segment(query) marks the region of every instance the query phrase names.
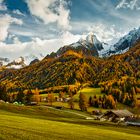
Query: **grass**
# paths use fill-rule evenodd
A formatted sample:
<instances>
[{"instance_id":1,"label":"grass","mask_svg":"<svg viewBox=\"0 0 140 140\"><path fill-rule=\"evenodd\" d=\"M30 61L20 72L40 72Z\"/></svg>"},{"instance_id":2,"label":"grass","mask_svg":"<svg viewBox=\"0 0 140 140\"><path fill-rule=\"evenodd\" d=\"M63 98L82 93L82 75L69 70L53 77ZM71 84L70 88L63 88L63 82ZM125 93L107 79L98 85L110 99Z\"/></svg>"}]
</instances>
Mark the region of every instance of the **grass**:
<instances>
[{"instance_id":1,"label":"grass","mask_svg":"<svg viewBox=\"0 0 140 140\"><path fill-rule=\"evenodd\" d=\"M47 97L49 95L47 94L40 94L40 97ZM59 95L59 93L53 93L55 97L58 97Z\"/></svg>"},{"instance_id":2,"label":"grass","mask_svg":"<svg viewBox=\"0 0 140 140\"><path fill-rule=\"evenodd\" d=\"M95 94L93 95L100 94L101 94L101 89L100 88L96 88L86 87L88 88L84 88L80 90L80 92L85 93L86 93L90 94L91 92L91 95Z\"/></svg>"},{"instance_id":3,"label":"grass","mask_svg":"<svg viewBox=\"0 0 140 140\"><path fill-rule=\"evenodd\" d=\"M135 96L138 98L140 98L140 93L139 93Z\"/></svg>"},{"instance_id":4,"label":"grass","mask_svg":"<svg viewBox=\"0 0 140 140\"><path fill-rule=\"evenodd\" d=\"M86 95L86 96L88 100L91 95L93 97L95 94L97 97L102 96L104 95L101 93L101 89L99 88L93 88L87 87L89 88L85 88L79 91L78 94L77 93L74 97L77 101L79 98L80 93L82 93Z\"/></svg>"},{"instance_id":5,"label":"grass","mask_svg":"<svg viewBox=\"0 0 140 140\"><path fill-rule=\"evenodd\" d=\"M123 126L119 126L109 123L104 123L92 120L86 120L79 116L61 111L57 110L50 109L46 107L35 107L17 106L8 104L0 104L0 140L54 140L106 140L110 139L117 140L126 140L133 139L138 140L140 139L139 128Z\"/></svg>"},{"instance_id":6,"label":"grass","mask_svg":"<svg viewBox=\"0 0 140 140\"><path fill-rule=\"evenodd\" d=\"M69 103L61 102L53 102L53 106L62 106L66 108L70 108L68 104ZM88 112L92 112L94 110L101 110L103 112L107 111L109 109L104 109L92 107L88 107L87 110ZM74 102L74 110L79 110L80 112L79 103L78 102Z\"/></svg>"}]
</instances>

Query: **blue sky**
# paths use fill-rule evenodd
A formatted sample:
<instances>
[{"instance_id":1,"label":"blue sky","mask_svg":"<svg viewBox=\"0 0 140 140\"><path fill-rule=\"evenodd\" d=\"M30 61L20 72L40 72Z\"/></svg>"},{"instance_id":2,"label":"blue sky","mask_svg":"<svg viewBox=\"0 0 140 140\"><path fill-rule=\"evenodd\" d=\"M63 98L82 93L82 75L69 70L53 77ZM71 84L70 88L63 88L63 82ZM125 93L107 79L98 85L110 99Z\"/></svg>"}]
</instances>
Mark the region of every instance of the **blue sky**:
<instances>
[{"instance_id":1,"label":"blue sky","mask_svg":"<svg viewBox=\"0 0 140 140\"><path fill-rule=\"evenodd\" d=\"M44 56L49 53L56 50L66 44L72 43L78 40L81 36L86 35L90 32L93 32L98 38L101 41L109 43L113 43L117 41L121 37L128 32L134 28L138 28L140 25L140 0L0 0L0 53L0 57L9 57L13 58L18 57L21 55L26 55L33 54L38 55L43 53Z\"/></svg>"}]
</instances>

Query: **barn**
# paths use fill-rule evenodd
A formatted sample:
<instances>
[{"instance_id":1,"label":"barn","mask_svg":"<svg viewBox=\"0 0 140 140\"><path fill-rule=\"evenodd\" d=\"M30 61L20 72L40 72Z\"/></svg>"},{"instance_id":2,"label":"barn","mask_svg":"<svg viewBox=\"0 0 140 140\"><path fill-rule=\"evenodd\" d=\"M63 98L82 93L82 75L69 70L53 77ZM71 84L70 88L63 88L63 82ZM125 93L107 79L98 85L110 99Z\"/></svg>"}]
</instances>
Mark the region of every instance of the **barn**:
<instances>
[{"instance_id":1,"label":"barn","mask_svg":"<svg viewBox=\"0 0 140 140\"><path fill-rule=\"evenodd\" d=\"M112 110L105 112L100 118L100 120L107 120L113 122L119 122L127 120L129 118L133 117L134 114L127 110Z\"/></svg>"}]
</instances>

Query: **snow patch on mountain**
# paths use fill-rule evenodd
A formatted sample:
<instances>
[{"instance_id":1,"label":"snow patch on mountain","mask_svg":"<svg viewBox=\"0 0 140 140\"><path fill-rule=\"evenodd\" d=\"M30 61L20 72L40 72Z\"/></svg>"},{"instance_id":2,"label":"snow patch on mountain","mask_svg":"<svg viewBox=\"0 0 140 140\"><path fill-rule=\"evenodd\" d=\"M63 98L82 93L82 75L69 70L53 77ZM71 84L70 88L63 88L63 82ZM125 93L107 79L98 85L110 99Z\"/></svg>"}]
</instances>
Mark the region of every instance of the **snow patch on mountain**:
<instances>
[{"instance_id":1,"label":"snow patch on mountain","mask_svg":"<svg viewBox=\"0 0 140 140\"><path fill-rule=\"evenodd\" d=\"M0 58L0 66L4 66L9 69L12 69L10 68L15 69L19 69L29 65L31 62L37 59L40 60L41 60L45 57L41 54L37 54L33 55L35 54L29 54L31 55L21 56L19 57L14 59L4 58Z\"/></svg>"},{"instance_id":2,"label":"snow patch on mountain","mask_svg":"<svg viewBox=\"0 0 140 140\"><path fill-rule=\"evenodd\" d=\"M80 38L78 42L74 43L72 43L72 44L68 46L69 48L69 46L75 48L75 49L78 48L82 47L83 48L87 48L85 49L93 51L96 53L93 55L97 55L98 56L101 51L104 50L103 45L103 43L99 41L97 37L95 36L93 32L91 32L87 35L84 35Z\"/></svg>"},{"instance_id":3,"label":"snow patch on mountain","mask_svg":"<svg viewBox=\"0 0 140 140\"><path fill-rule=\"evenodd\" d=\"M16 59L12 62L19 63L24 62L24 58L22 57L20 57Z\"/></svg>"},{"instance_id":4,"label":"snow patch on mountain","mask_svg":"<svg viewBox=\"0 0 140 140\"><path fill-rule=\"evenodd\" d=\"M110 45L110 47L107 51L103 52L102 56L107 56L105 57L110 56L116 54L121 54L127 52L139 39L140 41L140 26L138 29L134 29L128 33L128 34L121 38L120 39L118 42L113 45Z\"/></svg>"}]
</instances>

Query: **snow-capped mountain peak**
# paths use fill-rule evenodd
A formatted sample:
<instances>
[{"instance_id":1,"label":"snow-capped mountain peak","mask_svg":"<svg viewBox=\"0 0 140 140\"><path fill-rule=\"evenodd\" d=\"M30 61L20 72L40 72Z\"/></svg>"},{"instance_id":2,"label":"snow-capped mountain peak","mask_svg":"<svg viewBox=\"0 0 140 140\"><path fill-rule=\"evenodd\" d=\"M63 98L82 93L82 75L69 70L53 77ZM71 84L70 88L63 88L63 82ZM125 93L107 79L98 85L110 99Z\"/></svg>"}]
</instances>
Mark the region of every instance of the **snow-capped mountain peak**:
<instances>
[{"instance_id":1,"label":"snow-capped mountain peak","mask_svg":"<svg viewBox=\"0 0 140 140\"><path fill-rule=\"evenodd\" d=\"M102 42L100 42L94 34L95 33L91 32L86 36L85 35L80 38L79 41L63 47L58 50L57 53L58 56L64 52L70 49L77 51L82 51L83 53L88 54L95 56L99 56L99 50L100 52L103 48L104 50Z\"/></svg>"},{"instance_id":2,"label":"snow-capped mountain peak","mask_svg":"<svg viewBox=\"0 0 140 140\"><path fill-rule=\"evenodd\" d=\"M87 42L91 44L97 44L102 43L97 39L96 34L95 36L93 32L91 32L87 35L86 40Z\"/></svg>"},{"instance_id":3,"label":"snow-capped mountain peak","mask_svg":"<svg viewBox=\"0 0 140 140\"><path fill-rule=\"evenodd\" d=\"M109 56L115 54L119 54L124 53L130 49L139 39L140 41L140 27L137 29L135 28L126 35L124 37L120 38L120 40L115 44L109 47L111 48L105 52L104 52L103 56Z\"/></svg>"},{"instance_id":4,"label":"snow-capped mountain peak","mask_svg":"<svg viewBox=\"0 0 140 140\"><path fill-rule=\"evenodd\" d=\"M92 33L94 32L91 32L87 35L86 40L86 41L92 44L93 44L93 40L95 40L95 39L93 39L97 37ZM96 39L96 40L97 40L98 39Z\"/></svg>"},{"instance_id":5,"label":"snow-capped mountain peak","mask_svg":"<svg viewBox=\"0 0 140 140\"><path fill-rule=\"evenodd\" d=\"M13 61L16 63L19 63L24 62L24 58L21 56Z\"/></svg>"},{"instance_id":6,"label":"snow-capped mountain peak","mask_svg":"<svg viewBox=\"0 0 140 140\"><path fill-rule=\"evenodd\" d=\"M84 38L84 37L79 40L78 43L79 43L83 45L87 48L91 49L95 49L95 48L99 51L103 49L103 45L102 42L100 42L94 34L95 33L91 32Z\"/></svg>"},{"instance_id":7,"label":"snow-capped mountain peak","mask_svg":"<svg viewBox=\"0 0 140 140\"><path fill-rule=\"evenodd\" d=\"M20 57L7 64L6 67L9 68L19 69L25 67L26 66L24 58L21 56Z\"/></svg>"},{"instance_id":8,"label":"snow-capped mountain peak","mask_svg":"<svg viewBox=\"0 0 140 140\"><path fill-rule=\"evenodd\" d=\"M31 54L26 56L21 56L17 58L14 59L10 58L12 59L6 58L0 58L0 67L4 66L9 69L12 69L10 68L15 69L19 69L29 65L30 63L34 63L44 58L45 57L41 54L37 54L33 55L35 54Z\"/></svg>"},{"instance_id":9,"label":"snow-capped mountain peak","mask_svg":"<svg viewBox=\"0 0 140 140\"><path fill-rule=\"evenodd\" d=\"M136 29L134 29L131 31L126 35L119 40L114 46L115 50L121 50L119 49L123 50L127 48L131 48L134 43L139 39L140 39L140 28Z\"/></svg>"}]
</instances>

